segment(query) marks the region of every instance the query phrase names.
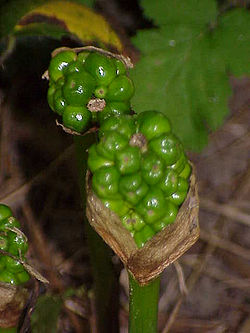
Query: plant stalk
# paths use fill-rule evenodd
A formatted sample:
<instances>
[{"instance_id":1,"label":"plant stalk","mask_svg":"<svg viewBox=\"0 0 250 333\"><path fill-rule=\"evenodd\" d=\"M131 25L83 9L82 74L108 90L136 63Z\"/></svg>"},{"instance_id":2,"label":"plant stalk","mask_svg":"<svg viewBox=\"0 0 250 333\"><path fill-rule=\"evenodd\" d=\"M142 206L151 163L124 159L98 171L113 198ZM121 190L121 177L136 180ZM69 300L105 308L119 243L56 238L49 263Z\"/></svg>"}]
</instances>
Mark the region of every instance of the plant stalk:
<instances>
[{"instance_id":1,"label":"plant stalk","mask_svg":"<svg viewBox=\"0 0 250 333\"><path fill-rule=\"evenodd\" d=\"M85 228L89 253L90 261L94 283L94 288L95 306L97 321L98 332L103 333L119 333L119 327L118 314L119 306L119 281L118 279L119 273L115 271L112 261L112 251L101 238L92 228L88 222L85 214L86 204L86 194L85 179L87 167L87 151L86 151L95 140L94 134L81 137L76 135L74 138L79 178L79 182L83 208L84 212Z\"/></svg>"},{"instance_id":2,"label":"plant stalk","mask_svg":"<svg viewBox=\"0 0 250 333\"><path fill-rule=\"evenodd\" d=\"M135 281L133 277L129 273L129 333L157 333L158 313L159 287L160 287L160 277L159 277L147 285L145 286L141 286Z\"/></svg>"}]
</instances>

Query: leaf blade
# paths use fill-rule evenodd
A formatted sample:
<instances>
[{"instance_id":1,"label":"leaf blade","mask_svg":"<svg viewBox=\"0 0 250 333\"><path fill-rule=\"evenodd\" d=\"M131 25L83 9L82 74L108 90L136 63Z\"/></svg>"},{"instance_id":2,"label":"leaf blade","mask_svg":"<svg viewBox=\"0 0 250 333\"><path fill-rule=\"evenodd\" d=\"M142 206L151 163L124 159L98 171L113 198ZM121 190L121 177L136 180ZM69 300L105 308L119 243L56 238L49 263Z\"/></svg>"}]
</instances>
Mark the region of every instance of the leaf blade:
<instances>
[{"instance_id":1,"label":"leaf blade","mask_svg":"<svg viewBox=\"0 0 250 333\"><path fill-rule=\"evenodd\" d=\"M210 32L206 30L200 31L196 26L178 25L169 25L147 33L144 39L145 32L140 32L134 39L136 46L142 49L142 57L131 74L137 92L133 98L132 104L137 113L149 109L156 109L164 113L169 117L176 135L180 138L187 149L199 151L207 144L209 131L217 129L228 113L227 102L231 92L224 59L213 49Z\"/></svg>"},{"instance_id":2,"label":"leaf blade","mask_svg":"<svg viewBox=\"0 0 250 333\"><path fill-rule=\"evenodd\" d=\"M230 73L238 77L245 75L250 75L250 63L249 59L250 51L250 14L247 10L242 8L238 8L230 11L226 13L218 19L218 26L214 33L213 40L213 46L217 51L224 58Z\"/></svg>"},{"instance_id":3,"label":"leaf blade","mask_svg":"<svg viewBox=\"0 0 250 333\"><path fill-rule=\"evenodd\" d=\"M32 31L36 35L43 35L50 36L54 38L61 38L64 29L66 35L71 35L78 39L82 44L96 44L102 47L110 47L121 52L123 48L122 42L116 33L102 16L96 13L89 8L80 4L85 2L90 3L90 1L80 0L76 2L51 0L46 2L39 0L27 0L22 2L23 6L16 6L20 1L13 1L4 7L5 16L1 18L0 27L0 38L14 32L17 36L26 35L32 35ZM11 18L10 23L6 17ZM55 29L52 28L54 24Z\"/></svg>"},{"instance_id":4,"label":"leaf blade","mask_svg":"<svg viewBox=\"0 0 250 333\"><path fill-rule=\"evenodd\" d=\"M188 24L201 26L205 25L216 18L217 12L217 8L216 1L212 0L184 0L159 0L155 1L149 0L141 0L141 4L144 10L144 14L149 18L154 20L154 22L160 25L173 23L171 24Z\"/></svg>"}]
</instances>

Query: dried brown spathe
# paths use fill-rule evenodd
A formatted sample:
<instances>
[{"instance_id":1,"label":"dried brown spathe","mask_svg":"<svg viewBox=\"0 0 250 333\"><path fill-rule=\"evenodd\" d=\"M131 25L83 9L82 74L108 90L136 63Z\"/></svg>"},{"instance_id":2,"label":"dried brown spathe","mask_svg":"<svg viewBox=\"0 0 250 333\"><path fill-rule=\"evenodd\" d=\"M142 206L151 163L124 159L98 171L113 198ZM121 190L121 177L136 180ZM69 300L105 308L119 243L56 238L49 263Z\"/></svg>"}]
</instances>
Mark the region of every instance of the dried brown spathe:
<instances>
[{"instance_id":1,"label":"dried brown spathe","mask_svg":"<svg viewBox=\"0 0 250 333\"><path fill-rule=\"evenodd\" d=\"M90 224L119 257L127 268L138 282L139 284L144 285L148 283L159 275L167 266L175 261L182 255L196 242L199 237L199 228L198 219L199 203L197 185L194 170L190 178L190 188L186 199L179 210L176 220L173 224L166 227L149 240L142 248L138 249L136 244L130 233L122 224L118 216L103 205L100 199L96 197L91 188L91 174L87 172L86 182L87 196L87 202L86 213Z\"/></svg>"},{"instance_id":2,"label":"dried brown spathe","mask_svg":"<svg viewBox=\"0 0 250 333\"><path fill-rule=\"evenodd\" d=\"M4 328L13 327L17 326L18 320L27 300L28 293L27 290L21 287L15 286L5 283L0 283L0 327Z\"/></svg>"}]
</instances>

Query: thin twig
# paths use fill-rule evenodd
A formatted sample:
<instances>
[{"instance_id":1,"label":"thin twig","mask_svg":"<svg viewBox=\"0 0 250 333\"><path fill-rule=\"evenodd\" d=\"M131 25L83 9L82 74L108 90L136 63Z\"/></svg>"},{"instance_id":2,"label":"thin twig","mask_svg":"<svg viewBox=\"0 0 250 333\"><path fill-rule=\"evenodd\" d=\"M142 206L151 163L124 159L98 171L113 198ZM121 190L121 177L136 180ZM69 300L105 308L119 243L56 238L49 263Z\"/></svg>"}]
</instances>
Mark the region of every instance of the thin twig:
<instances>
[{"instance_id":1,"label":"thin twig","mask_svg":"<svg viewBox=\"0 0 250 333\"><path fill-rule=\"evenodd\" d=\"M250 215L242 212L241 210L237 208L227 204L219 204L207 198L201 198L200 201L200 207L208 211L214 212L218 214L223 215L237 222L239 222L248 226L250 226Z\"/></svg>"},{"instance_id":2,"label":"thin twig","mask_svg":"<svg viewBox=\"0 0 250 333\"><path fill-rule=\"evenodd\" d=\"M247 260L250 260L250 251L247 249L241 246L230 241L224 239L218 235L216 235L204 230L201 230L200 234L200 238L205 241L217 247L225 250L237 256L241 256L243 258Z\"/></svg>"},{"instance_id":3,"label":"thin twig","mask_svg":"<svg viewBox=\"0 0 250 333\"><path fill-rule=\"evenodd\" d=\"M34 177L30 180L26 182L16 189L0 198L0 202L2 202L13 207L15 202L19 201L20 199L24 200L25 196L25 195L31 187L33 185L41 181L48 176L57 169L60 164L72 154L74 150L74 146L70 145L69 147L64 150L62 154L61 154L49 164L47 168L41 171Z\"/></svg>"},{"instance_id":4,"label":"thin twig","mask_svg":"<svg viewBox=\"0 0 250 333\"><path fill-rule=\"evenodd\" d=\"M243 279L234 277L215 267L207 267L204 269L204 273L212 278L217 280L231 287L239 289L244 289L247 291L246 292L250 291L250 279ZM193 268L196 263L196 259L193 259L188 256L183 256L183 258L181 258L181 262L189 267Z\"/></svg>"},{"instance_id":5,"label":"thin twig","mask_svg":"<svg viewBox=\"0 0 250 333\"><path fill-rule=\"evenodd\" d=\"M179 284L179 286L181 294L187 295L188 292L187 287L185 281L184 274L181 266L179 262L180 261L175 261L174 264L177 273Z\"/></svg>"},{"instance_id":6,"label":"thin twig","mask_svg":"<svg viewBox=\"0 0 250 333\"><path fill-rule=\"evenodd\" d=\"M195 269L192 273L188 279L186 284L187 286L187 292L190 293L190 292L198 280L201 273L205 267L208 260L212 254L215 250L214 246L210 244L206 247L205 253L200 255L200 261L197 260L196 264L195 265ZM178 314L180 308L186 296L186 295L181 294L183 295L180 295L172 311L164 328L161 333L166 333L170 332L170 330Z\"/></svg>"}]
</instances>

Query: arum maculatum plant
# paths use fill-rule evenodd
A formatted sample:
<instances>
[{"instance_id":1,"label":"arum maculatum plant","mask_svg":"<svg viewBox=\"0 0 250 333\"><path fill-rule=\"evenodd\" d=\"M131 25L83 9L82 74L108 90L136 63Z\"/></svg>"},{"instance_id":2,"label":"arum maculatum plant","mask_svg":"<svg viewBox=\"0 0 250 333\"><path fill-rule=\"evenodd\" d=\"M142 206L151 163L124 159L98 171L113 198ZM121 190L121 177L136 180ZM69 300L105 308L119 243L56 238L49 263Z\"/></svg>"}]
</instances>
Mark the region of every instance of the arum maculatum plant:
<instances>
[{"instance_id":1,"label":"arum maculatum plant","mask_svg":"<svg viewBox=\"0 0 250 333\"><path fill-rule=\"evenodd\" d=\"M54 51L48 71L44 75L50 82L48 93L48 101L52 110L62 116L62 128L72 134L83 135L92 130L98 131L97 140L88 149L88 171L86 175L86 213L90 224L119 257L128 270L130 285L130 309L129 332L157 332L157 316L160 276L165 267L173 262L192 246L199 236L198 215L198 198L194 167L188 160L182 145L176 135L172 132L170 123L165 115L156 111L146 111L138 115L130 108L130 100L134 93L133 82L129 79L127 71L131 64L127 58L91 47L68 50L64 48Z\"/></svg>"}]
</instances>

